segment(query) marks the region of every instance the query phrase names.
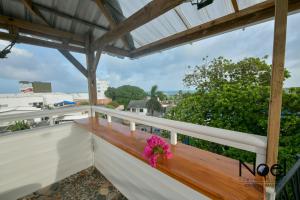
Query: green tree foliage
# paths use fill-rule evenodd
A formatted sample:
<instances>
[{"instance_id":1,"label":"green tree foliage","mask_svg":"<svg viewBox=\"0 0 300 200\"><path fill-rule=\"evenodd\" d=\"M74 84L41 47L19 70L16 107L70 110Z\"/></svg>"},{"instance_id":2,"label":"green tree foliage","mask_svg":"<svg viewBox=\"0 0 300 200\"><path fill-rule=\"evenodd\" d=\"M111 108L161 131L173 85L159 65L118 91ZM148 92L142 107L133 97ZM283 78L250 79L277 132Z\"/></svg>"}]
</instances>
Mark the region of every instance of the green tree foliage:
<instances>
[{"instance_id":1,"label":"green tree foliage","mask_svg":"<svg viewBox=\"0 0 300 200\"><path fill-rule=\"evenodd\" d=\"M181 100L176 107L166 114L166 118L187 122L249 133L261 135L267 135L268 111L270 88L271 66L266 63L264 59L254 58L246 58L236 63L221 57L210 61L200 66L196 66L193 71L185 76L184 83L189 86L193 86L197 88L197 92L189 95ZM283 97L279 158L281 162L286 158L290 167L293 162L291 158L300 152L300 90L295 88L284 92ZM200 140L180 136L179 138L184 141L188 139L190 144L194 146L231 157L249 162L253 161L254 155L250 153ZM289 73L285 71L285 78L289 78Z\"/></svg>"},{"instance_id":2,"label":"green tree foliage","mask_svg":"<svg viewBox=\"0 0 300 200\"><path fill-rule=\"evenodd\" d=\"M107 91L105 93L106 96L110 98L114 101L121 105L125 105L125 109L130 101L131 100L141 100L145 98L146 96L146 94L144 90L138 87L134 86L126 85L124 85L117 88L109 87Z\"/></svg>"},{"instance_id":3,"label":"green tree foliage","mask_svg":"<svg viewBox=\"0 0 300 200\"><path fill-rule=\"evenodd\" d=\"M195 87L200 91L208 91L211 89L216 89L221 87L225 84L234 84L238 83L242 85L252 85L269 86L271 77L271 67L266 63L265 59L267 56L263 59L257 58L246 58L236 63L222 57L215 58L209 62L207 58L203 58L204 64L198 66L198 65L193 68L189 66L192 71L185 76L183 80L186 86L191 86ZM290 76L287 70L285 70L285 78L288 78Z\"/></svg>"},{"instance_id":4,"label":"green tree foliage","mask_svg":"<svg viewBox=\"0 0 300 200\"><path fill-rule=\"evenodd\" d=\"M152 116L153 116L154 112L155 111L160 112L162 108L160 103L158 99L159 99L159 92L156 90L158 89L157 85L153 85L155 86L152 86L150 93L150 98L147 102L146 104L147 108Z\"/></svg>"},{"instance_id":5,"label":"green tree foliage","mask_svg":"<svg viewBox=\"0 0 300 200\"><path fill-rule=\"evenodd\" d=\"M17 121L12 125L10 125L7 129L13 132L16 131L24 130L26 129L30 129L30 126L27 122L23 121Z\"/></svg>"},{"instance_id":6,"label":"green tree foliage","mask_svg":"<svg viewBox=\"0 0 300 200\"><path fill-rule=\"evenodd\" d=\"M166 95L161 91L157 91L157 97L158 97L160 101L163 101L167 100L167 95Z\"/></svg>"},{"instance_id":7,"label":"green tree foliage","mask_svg":"<svg viewBox=\"0 0 300 200\"><path fill-rule=\"evenodd\" d=\"M159 86L156 85L152 86L150 93L150 98L147 102L146 105L148 110L153 117L155 111L160 112L162 109L162 107L158 99L159 99L159 95L161 95L161 92L158 91L158 87ZM153 128L151 125L151 129L150 132L152 133Z\"/></svg>"},{"instance_id":8,"label":"green tree foliage","mask_svg":"<svg viewBox=\"0 0 300 200\"><path fill-rule=\"evenodd\" d=\"M115 109L120 105L116 102L114 101L110 102L109 104L105 105L106 108Z\"/></svg>"}]
</instances>

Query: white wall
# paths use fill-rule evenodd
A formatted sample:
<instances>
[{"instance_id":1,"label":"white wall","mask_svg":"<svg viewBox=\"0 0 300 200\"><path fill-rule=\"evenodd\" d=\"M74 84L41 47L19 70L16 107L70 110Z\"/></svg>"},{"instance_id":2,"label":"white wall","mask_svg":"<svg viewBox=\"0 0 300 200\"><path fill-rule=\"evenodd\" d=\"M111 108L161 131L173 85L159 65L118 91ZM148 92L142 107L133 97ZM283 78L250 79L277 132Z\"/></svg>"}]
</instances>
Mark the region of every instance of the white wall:
<instances>
[{"instance_id":1,"label":"white wall","mask_svg":"<svg viewBox=\"0 0 300 200\"><path fill-rule=\"evenodd\" d=\"M115 186L130 200L183 200L201 200L210 198L203 195L174 179L107 142L99 137L92 134L73 123L40 128L0 136L0 199L7 200L15 199L24 196L87 168L93 165ZM94 141L94 152L92 152L92 141Z\"/></svg>"},{"instance_id":2,"label":"white wall","mask_svg":"<svg viewBox=\"0 0 300 200\"><path fill-rule=\"evenodd\" d=\"M148 112L147 108L130 108L130 112L137 113L137 114L146 116ZM140 109L143 109L143 112L140 112Z\"/></svg>"},{"instance_id":3,"label":"white wall","mask_svg":"<svg viewBox=\"0 0 300 200\"><path fill-rule=\"evenodd\" d=\"M0 105L4 105L7 104L9 108L14 107L24 107L28 106L31 107L33 106L29 104L31 103L36 102L43 102L44 105L49 105L53 106L53 104L61 102L65 100L69 101L73 101L73 97L71 94L59 93L28 93L26 94L22 93L19 93L15 94L1 94L0 97Z\"/></svg>"},{"instance_id":4,"label":"white wall","mask_svg":"<svg viewBox=\"0 0 300 200\"><path fill-rule=\"evenodd\" d=\"M130 200L197 200L210 199L183 184L159 171L156 169L123 151L113 145L98 137L93 135L95 143L95 167L115 186Z\"/></svg>"},{"instance_id":5,"label":"white wall","mask_svg":"<svg viewBox=\"0 0 300 200\"><path fill-rule=\"evenodd\" d=\"M33 106L29 104L35 102L43 102L43 97L37 96L28 96L27 94L23 96L15 95L17 96L0 96L0 109L3 109L2 105L7 105L7 108L16 107L31 107Z\"/></svg>"},{"instance_id":6,"label":"white wall","mask_svg":"<svg viewBox=\"0 0 300 200\"><path fill-rule=\"evenodd\" d=\"M7 135L0 135L0 199L6 200L15 199L31 193L37 190L69 176L89 167L92 165L92 159L91 136L86 130L79 128L74 123L70 123L51 127L46 127L23 131Z\"/></svg>"},{"instance_id":7,"label":"white wall","mask_svg":"<svg viewBox=\"0 0 300 200\"><path fill-rule=\"evenodd\" d=\"M98 80L98 78L96 82L97 88L97 98L100 99L106 99L107 97L105 95L105 91L108 89L109 85L107 81L103 80Z\"/></svg>"}]
</instances>

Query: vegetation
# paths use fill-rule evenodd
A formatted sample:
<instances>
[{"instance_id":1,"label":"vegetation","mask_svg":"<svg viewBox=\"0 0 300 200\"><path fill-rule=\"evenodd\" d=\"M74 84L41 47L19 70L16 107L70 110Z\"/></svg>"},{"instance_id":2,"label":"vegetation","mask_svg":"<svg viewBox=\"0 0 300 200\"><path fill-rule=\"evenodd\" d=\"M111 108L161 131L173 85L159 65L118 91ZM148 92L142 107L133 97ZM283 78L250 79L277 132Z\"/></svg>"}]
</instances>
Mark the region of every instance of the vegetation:
<instances>
[{"instance_id":1,"label":"vegetation","mask_svg":"<svg viewBox=\"0 0 300 200\"><path fill-rule=\"evenodd\" d=\"M13 132L16 131L24 130L26 129L30 129L30 125L26 122L24 120L22 121L17 121L12 125L10 125L7 129Z\"/></svg>"},{"instance_id":2,"label":"vegetation","mask_svg":"<svg viewBox=\"0 0 300 200\"><path fill-rule=\"evenodd\" d=\"M147 102L146 105L149 112L153 117L154 112L157 111L157 112L161 111L162 108L160 103L159 100L159 94L163 92L160 92L156 90L158 89L157 85L153 85L155 86L152 86L150 93L150 98Z\"/></svg>"},{"instance_id":3,"label":"vegetation","mask_svg":"<svg viewBox=\"0 0 300 200\"><path fill-rule=\"evenodd\" d=\"M166 114L166 118L182 121L243 132L261 135L267 135L268 106L269 102L270 90L271 66L266 63L264 58L246 58L236 63L220 57L209 62L204 58L205 64L192 68L192 72L186 75L183 81L185 85L197 88L197 92L183 97L176 107ZM289 168L295 160L291 159L300 151L300 90L294 88L284 92L283 97L279 159L281 163L286 159ZM253 162L254 158L253 154L236 149L200 140L182 136L178 138L194 146L231 157L237 159L241 159L248 162ZM285 70L285 78L290 77L289 73Z\"/></svg>"},{"instance_id":4,"label":"vegetation","mask_svg":"<svg viewBox=\"0 0 300 200\"><path fill-rule=\"evenodd\" d=\"M117 88L109 87L107 91L105 93L106 96L110 98L115 102L116 102L121 105L124 105L125 109L130 101L131 100L141 100L145 98L147 96L145 91L139 87L127 85L124 85Z\"/></svg>"},{"instance_id":5,"label":"vegetation","mask_svg":"<svg viewBox=\"0 0 300 200\"><path fill-rule=\"evenodd\" d=\"M118 107L119 105L117 102L113 101L108 104L104 106L107 108L109 108L114 109Z\"/></svg>"}]
</instances>

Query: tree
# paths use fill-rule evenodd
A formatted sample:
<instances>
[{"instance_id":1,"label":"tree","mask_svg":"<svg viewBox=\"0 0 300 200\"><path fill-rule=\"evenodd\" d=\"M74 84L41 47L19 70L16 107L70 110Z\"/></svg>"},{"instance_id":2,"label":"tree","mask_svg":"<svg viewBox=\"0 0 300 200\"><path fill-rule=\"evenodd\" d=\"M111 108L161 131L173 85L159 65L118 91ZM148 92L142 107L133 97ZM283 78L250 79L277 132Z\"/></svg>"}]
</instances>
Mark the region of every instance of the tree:
<instances>
[{"instance_id":1,"label":"tree","mask_svg":"<svg viewBox=\"0 0 300 200\"><path fill-rule=\"evenodd\" d=\"M158 99L159 99L158 94L160 93L156 90L158 89L157 85L153 85L155 86L152 86L150 93L150 98L147 102L146 104L147 108L152 116L153 116L153 115L155 111L160 112L162 108L160 103Z\"/></svg>"},{"instance_id":2,"label":"tree","mask_svg":"<svg viewBox=\"0 0 300 200\"><path fill-rule=\"evenodd\" d=\"M225 84L234 84L239 83L243 85L252 85L269 86L271 77L271 66L266 63L267 55L263 58L253 58L255 57L246 58L236 63L232 62L232 60L226 59L222 57L215 58L209 62L207 58L203 58L204 64L193 67L187 67L192 70L190 73L186 74L183 80L184 84L189 87L191 86L196 88L199 91L208 91L211 89L221 88L220 87ZM285 70L285 78L289 78L290 76L287 70Z\"/></svg>"},{"instance_id":3,"label":"tree","mask_svg":"<svg viewBox=\"0 0 300 200\"><path fill-rule=\"evenodd\" d=\"M157 85L153 85L155 86L152 86L150 93L150 98L147 102L146 104L147 108L148 109L150 114L153 116L155 111L160 112L162 109L160 102L158 101L159 97L158 96L159 92L156 90L158 89ZM151 125L151 129L150 131L152 134L152 129L153 129Z\"/></svg>"},{"instance_id":4,"label":"tree","mask_svg":"<svg viewBox=\"0 0 300 200\"><path fill-rule=\"evenodd\" d=\"M266 63L264 59L254 58L246 58L236 63L222 58L218 58L202 67L196 66L193 72L186 75L184 79L185 84L198 88L196 93L183 98L176 107L166 114L166 118L187 122L238 131L260 135L267 135L268 106L269 104L270 88L271 66ZM288 166L290 167L294 161L290 159L300 150L300 95L298 89L291 89L283 93L282 117L281 122L281 134L279 152L279 161L288 160ZM254 154L248 153L237 149L215 144L209 142L196 139L188 138L191 145L237 159L241 159L248 162L252 162L254 158ZM188 137L180 136L179 139L185 141ZM285 71L285 78L289 78L289 73Z\"/></svg>"},{"instance_id":5,"label":"tree","mask_svg":"<svg viewBox=\"0 0 300 200\"><path fill-rule=\"evenodd\" d=\"M106 96L110 98L114 101L121 105L124 105L125 109L130 101L131 100L141 100L145 98L146 96L146 94L144 90L138 87L134 86L126 85L124 85L117 88L115 88L109 87L107 91L105 93Z\"/></svg>"},{"instance_id":6,"label":"tree","mask_svg":"<svg viewBox=\"0 0 300 200\"><path fill-rule=\"evenodd\" d=\"M167 100L167 95L166 95L161 91L157 91L157 97L158 97L160 101L163 101Z\"/></svg>"},{"instance_id":7,"label":"tree","mask_svg":"<svg viewBox=\"0 0 300 200\"><path fill-rule=\"evenodd\" d=\"M115 101L116 99L116 91L117 89L112 87L108 87L108 88L105 92L105 96L106 96L112 99L112 101Z\"/></svg>"}]
</instances>

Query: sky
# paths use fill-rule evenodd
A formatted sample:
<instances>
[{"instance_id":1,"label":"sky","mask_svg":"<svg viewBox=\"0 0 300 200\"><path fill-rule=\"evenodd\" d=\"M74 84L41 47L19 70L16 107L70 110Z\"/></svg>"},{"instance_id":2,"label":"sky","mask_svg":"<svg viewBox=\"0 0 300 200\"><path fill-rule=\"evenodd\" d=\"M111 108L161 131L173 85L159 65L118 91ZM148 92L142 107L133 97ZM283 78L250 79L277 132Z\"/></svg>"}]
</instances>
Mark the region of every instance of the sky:
<instances>
[{"instance_id":1,"label":"sky","mask_svg":"<svg viewBox=\"0 0 300 200\"><path fill-rule=\"evenodd\" d=\"M122 59L103 54L101 58L97 71L97 78L108 81L110 86L115 87L127 84L138 86L149 92L152 85L158 85L159 89L164 91L185 90L190 88L184 87L182 80L184 76L188 71L188 66L194 66L202 63L202 58L208 56L209 59L221 56L230 59L234 61L238 61L246 57L262 57L269 55L267 62L271 64L273 41L273 34L274 22L270 21L264 23L231 32L168 50L137 59L132 60L127 58ZM15 93L19 91L18 80L37 81L50 81L54 92L87 92L87 80L79 71L56 50L21 44L17 44L9 55L7 59L0 59L0 93ZM300 87L300 30L299 26L300 14L296 14L288 17L287 41L286 52L286 66L291 74L291 78L285 81L284 87ZM84 55L78 54L72 54L82 63L85 67L85 59ZM9 43L4 41L0 40L0 48L2 49Z\"/></svg>"}]
</instances>

